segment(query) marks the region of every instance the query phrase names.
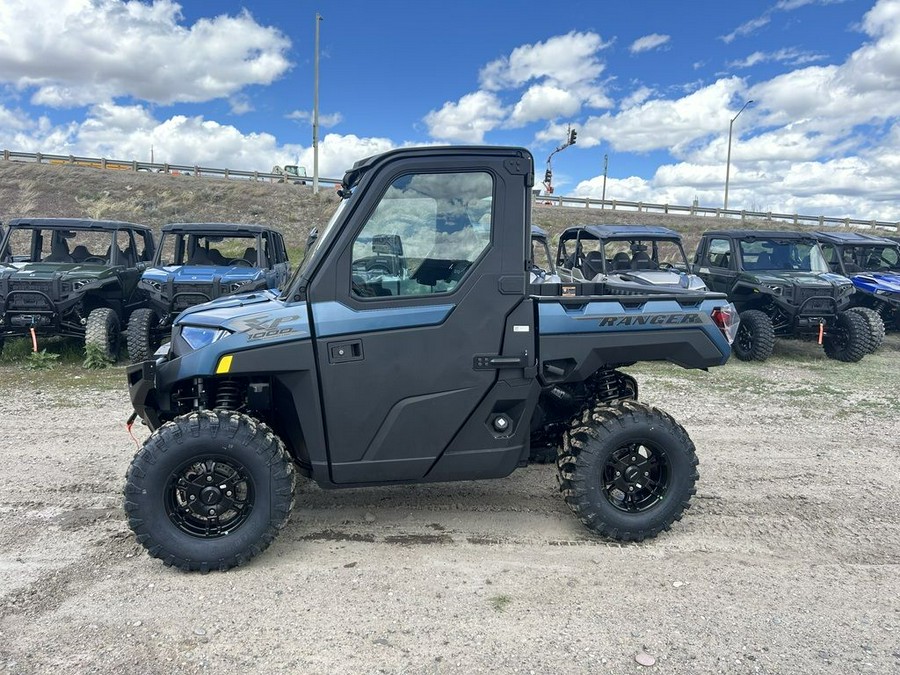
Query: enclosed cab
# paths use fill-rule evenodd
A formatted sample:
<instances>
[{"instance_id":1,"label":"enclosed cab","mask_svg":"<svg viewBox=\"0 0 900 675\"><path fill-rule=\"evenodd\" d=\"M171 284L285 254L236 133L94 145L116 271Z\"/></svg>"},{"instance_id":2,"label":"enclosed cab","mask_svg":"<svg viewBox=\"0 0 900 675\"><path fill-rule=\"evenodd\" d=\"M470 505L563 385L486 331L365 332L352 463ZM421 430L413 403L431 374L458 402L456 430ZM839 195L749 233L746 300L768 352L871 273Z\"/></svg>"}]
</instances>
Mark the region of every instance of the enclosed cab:
<instances>
[{"instance_id":1,"label":"enclosed cab","mask_svg":"<svg viewBox=\"0 0 900 675\"><path fill-rule=\"evenodd\" d=\"M45 334L81 338L101 351L107 358L115 359L119 351L120 329L144 300L137 291L138 279L152 259L155 251L153 235L148 227L126 222L60 218L13 219L0 245L3 255L0 264L0 343L7 338L34 334L35 341Z\"/></svg>"},{"instance_id":2,"label":"enclosed cab","mask_svg":"<svg viewBox=\"0 0 900 675\"><path fill-rule=\"evenodd\" d=\"M171 341L155 357L127 369L132 405L153 432L128 470L125 497L129 524L150 554L183 569L228 569L265 549L286 522L295 493L294 473L301 473L325 488L498 478L528 464L535 442L553 442L564 500L591 531L620 540L644 540L670 528L687 507L697 479L695 449L685 431L667 415L637 401L638 383L623 370L636 361L666 361L690 368L710 368L728 360L734 311L723 295L674 293L648 287L647 294L624 297L605 294L602 284L590 284L572 297L533 294L530 289L532 156L520 147L402 148L358 162L341 181L339 206L282 292L259 291L188 308L173 323Z\"/></svg>"},{"instance_id":3,"label":"enclosed cab","mask_svg":"<svg viewBox=\"0 0 900 675\"><path fill-rule=\"evenodd\" d=\"M649 226L600 225L587 225L568 228L560 235L556 259L556 266L562 281L604 282L624 293L641 293L649 286L673 290L704 291L706 287L700 278L688 271L688 264L679 234L669 228Z\"/></svg>"},{"instance_id":4,"label":"enclosed cab","mask_svg":"<svg viewBox=\"0 0 900 675\"><path fill-rule=\"evenodd\" d=\"M871 333L865 320L856 313L845 311L850 308L854 285L848 278L832 272L813 233L788 231L744 230L724 230L704 232L694 258L694 268L711 290L726 293L740 313L740 326L733 351L739 359L764 361L772 354L776 337L810 339L822 344L828 357L842 361L858 362L872 347Z\"/></svg>"},{"instance_id":5,"label":"enclosed cab","mask_svg":"<svg viewBox=\"0 0 900 675\"><path fill-rule=\"evenodd\" d=\"M832 272L848 277L853 283L856 292L851 296L851 308L865 317L873 333L874 347L879 346L884 334L884 326L900 331L900 243L891 239L863 233L849 232L816 232L825 258Z\"/></svg>"},{"instance_id":6,"label":"enclosed cab","mask_svg":"<svg viewBox=\"0 0 900 675\"><path fill-rule=\"evenodd\" d=\"M224 296L266 289L278 289L289 277L289 262L281 233L267 226L251 224L215 223L176 223L163 226L158 250L152 265L141 277L139 287L147 305L134 312L128 325L128 348L132 362L139 362L148 358L168 335L174 318L184 309Z\"/></svg>"}]
</instances>

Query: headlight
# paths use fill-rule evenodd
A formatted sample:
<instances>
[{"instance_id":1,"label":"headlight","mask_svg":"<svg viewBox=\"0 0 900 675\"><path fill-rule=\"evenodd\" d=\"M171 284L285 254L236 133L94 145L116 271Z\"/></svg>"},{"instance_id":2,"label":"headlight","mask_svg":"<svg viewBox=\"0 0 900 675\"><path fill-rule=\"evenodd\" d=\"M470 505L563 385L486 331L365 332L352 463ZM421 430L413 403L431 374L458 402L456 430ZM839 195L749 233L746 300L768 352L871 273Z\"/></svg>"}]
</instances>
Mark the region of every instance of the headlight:
<instances>
[{"instance_id":1,"label":"headlight","mask_svg":"<svg viewBox=\"0 0 900 675\"><path fill-rule=\"evenodd\" d=\"M142 279L141 282L144 285L149 287L158 292L162 291L162 284L158 281L147 279Z\"/></svg>"},{"instance_id":2,"label":"headlight","mask_svg":"<svg viewBox=\"0 0 900 675\"><path fill-rule=\"evenodd\" d=\"M779 285L771 284L766 284L766 287L772 291L776 295L780 296L784 295L784 287Z\"/></svg>"},{"instance_id":3,"label":"headlight","mask_svg":"<svg viewBox=\"0 0 900 675\"><path fill-rule=\"evenodd\" d=\"M242 281L233 282L230 286L231 292L235 292L253 281L251 280L246 280Z\"/></svg>"},{"instance_id":4,"label":"headlight","mask_svg":"<svg viewBox=\"0 0 900 675\"><path fill-rule=\"evenodd\" d=\"M181 338L194 350L205 347L230 334L230 331L223 329L209 328L193 326L184 326L181 331Z\"/></svg>"}]
</instances>

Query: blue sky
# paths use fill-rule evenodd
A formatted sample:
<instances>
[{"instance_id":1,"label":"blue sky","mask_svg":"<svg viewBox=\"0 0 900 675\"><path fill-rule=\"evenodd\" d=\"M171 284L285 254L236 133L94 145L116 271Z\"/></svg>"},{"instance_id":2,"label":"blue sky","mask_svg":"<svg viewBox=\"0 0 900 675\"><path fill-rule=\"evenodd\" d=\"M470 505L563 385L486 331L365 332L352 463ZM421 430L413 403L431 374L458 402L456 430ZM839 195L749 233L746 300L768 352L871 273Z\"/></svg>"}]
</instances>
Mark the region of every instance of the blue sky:
<instances>
[{"instance_id":1,"label":"blue sky","mask_svg":"<svg viewBox=\"0 0 900 675\"><path fill-rule=\"evenodd\" d=\"M234 1L4 0L0 6L0 148L148 160L152 146L156 161L257 170L299 161L310 169L314 15L321 12L320 169L323 176L336 177L356 159L397 146L440 143L521 144L534 152L540 177L548 154L563 140L569 123L578 130L578 143L553 158L556 194L600 197L604 154L609 155L608 199L722 205L729 121L747 100L755 100L735 122L729 204L731 208L900 220L900 0L777 0L753 2L634 0L630 2L434 1Z\"/></svg>"}]
</instances>

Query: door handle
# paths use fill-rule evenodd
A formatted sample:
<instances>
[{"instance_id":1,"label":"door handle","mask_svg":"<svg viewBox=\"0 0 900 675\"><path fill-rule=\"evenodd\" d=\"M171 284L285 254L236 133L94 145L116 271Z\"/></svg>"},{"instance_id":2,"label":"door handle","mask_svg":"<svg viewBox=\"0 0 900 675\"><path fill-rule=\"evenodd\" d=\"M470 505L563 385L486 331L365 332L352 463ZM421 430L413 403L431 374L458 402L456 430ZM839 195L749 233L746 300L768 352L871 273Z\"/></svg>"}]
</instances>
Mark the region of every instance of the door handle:
<instances>
[{"instance_id":1,"label":"door handle","mask_svg":"<svg viewBox=\"0 0 900 675\"><path fill-rule=\"evenodd\" d=\"M329 363L333 364L346 362L363 360L364 357L361 340L348 341L327 343L328 355Z\"/></svg>"}]
</instances>

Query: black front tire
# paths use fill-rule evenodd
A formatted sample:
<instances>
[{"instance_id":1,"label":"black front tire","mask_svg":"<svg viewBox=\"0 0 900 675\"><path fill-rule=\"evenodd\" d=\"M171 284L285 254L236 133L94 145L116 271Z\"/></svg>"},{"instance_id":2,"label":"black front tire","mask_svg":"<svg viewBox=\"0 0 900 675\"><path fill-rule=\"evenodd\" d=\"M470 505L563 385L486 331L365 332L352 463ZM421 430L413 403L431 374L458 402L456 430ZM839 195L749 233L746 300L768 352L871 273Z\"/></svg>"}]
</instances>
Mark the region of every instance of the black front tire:
<instances>
[{"instance_id":1,"label":"black front tire","mask_svg":"<svg viewBox=\"0 0 900 675\"><path fill-rule=\"evenodd\" d=\"M867 323L870 333L870 341L869 352L876 352L882 345L885 338L885 324L880 314L871 308L859 306L849 309L848 312L859 314Z\"/></svg>"},{"instance_id":2,"label":"black front tire","mask_svg":"<svg viewBox=\"0 0 900 675\"><path fill-rule=\"evenodd\" d=\"M839 313L828 329L823 339L823 346L825 353L829 358L845 362L858 362L870 351L871 339L870 330L867 322L862 316L854 312L845 311Z\"/></svg>"},{"instance_id":3,"label":"black front tire","mask_svg":"<svg viewBox=\"0 0 900 675\"><path fill-rule=\"evenodd\" d=\"M157 429L134 458L126 476L125 507L129 525L138 540L152 556L161 559L165 565L188 571L226 570L246 562L266 549L288 521L294 498L295 478L293 464L281 440L265 425L246 415L228 411L218 410L197 412L181 416Z\"/></svg>"},{"instance_id":4,"label":"black front tire","mask_svg":"<svg viewBox=\"0 0 900 675\"><path fill-rule=\"evenodd\" d=\"M85 345L96 345L110 361L115 362L118 357L121 337L119 317L112 308L100 307L91 311L88 316L85 329Z\"/></svg>"},{"instance_id":5,"label":"black front tire","mask_svg":"<svg viewBox=\"0 0 900 675\"><path fill-rule=\"evenodd\" d=\"M145 308L140 308L131 313L127 327L127 347L130 363L139 363L150 359L158 346L154 337L154 329L159 322L157 314L153 309Z\"/></svg>"},{"instance_id":6,"label":"black front tire","mask_svg":"<svg viewBox=\"0 0 900 675\"><path fill-rule=\"evenodd\" d=\"M686 432L671 416L653 407L630 401L610 406L602 405L586 412L565 435L563 447L557 462L560 488L566 502L587 528L602 536L621 541L639 541L656 536L681 518L696 490L698 460L694 446Z\"/></svg>"},{"instance_id":7,"label":"black front tire","mask_svg":"<svg viewBox=\"0 0 900 675\"><path fill-rule=\"evenodd\" d=\"M774 349L775 339L774 329L770 317L760 310L746 310L740 314L740 324L732 348L734 355L739 359L745 361L765 361L770 357Z\"/></svg>"}]
</instances>

